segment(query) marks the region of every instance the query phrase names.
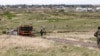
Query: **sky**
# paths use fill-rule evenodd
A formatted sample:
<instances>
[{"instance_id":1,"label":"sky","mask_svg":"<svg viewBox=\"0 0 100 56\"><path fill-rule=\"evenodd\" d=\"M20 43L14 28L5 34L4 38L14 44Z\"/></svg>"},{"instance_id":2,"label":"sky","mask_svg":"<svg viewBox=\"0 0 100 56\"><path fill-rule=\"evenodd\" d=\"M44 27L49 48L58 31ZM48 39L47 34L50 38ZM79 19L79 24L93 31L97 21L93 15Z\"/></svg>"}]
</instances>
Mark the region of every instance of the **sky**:
<instances>
[{"instance_id":1,"label":"sky","mask_svg":"<svg viewBox=\"0 0 100 56\"><path fill-rule=\"evenodd\" d=\"M38 5L45 4L95 4L99 5L100 4L100 0L0 0L0 5L9 5L22 4L30 4L28 5L36 4L40 4Z\"/></svg>"}]
</instances>

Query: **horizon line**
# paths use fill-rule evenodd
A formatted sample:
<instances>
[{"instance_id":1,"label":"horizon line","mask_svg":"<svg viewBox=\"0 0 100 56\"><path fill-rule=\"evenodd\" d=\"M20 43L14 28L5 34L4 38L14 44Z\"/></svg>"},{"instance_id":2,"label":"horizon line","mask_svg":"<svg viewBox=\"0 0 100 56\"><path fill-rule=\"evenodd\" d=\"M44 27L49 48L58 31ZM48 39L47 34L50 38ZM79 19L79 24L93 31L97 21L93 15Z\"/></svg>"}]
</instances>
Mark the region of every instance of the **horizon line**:
<instances>
[{"instance_id":1,"label":"horizon line","mask_svg":"<svg viewBox=\"0 0 100 56\"><path fill-rule=\"evenodd\" d=\"M0 4L1 5L100 5L100 4Z\"/></svg>"}]
</instances>

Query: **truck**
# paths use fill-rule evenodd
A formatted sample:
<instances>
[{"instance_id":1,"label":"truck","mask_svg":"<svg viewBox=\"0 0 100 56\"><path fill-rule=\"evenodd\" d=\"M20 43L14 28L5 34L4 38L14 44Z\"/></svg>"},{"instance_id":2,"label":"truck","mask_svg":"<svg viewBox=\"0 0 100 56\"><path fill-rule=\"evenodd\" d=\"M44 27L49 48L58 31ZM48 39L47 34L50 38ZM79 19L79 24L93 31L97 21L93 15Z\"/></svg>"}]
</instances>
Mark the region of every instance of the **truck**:
<instances>
[{"instance_id":1,"label":"truck","mask_svg":"<svg viewBox=\"0 0 100 56\"><path fill-rule=\"evenodd\" d=\"M17 29L17 34L23 36L33 36L33 26L31 25L21 25L23 26L19 26Z\"/></svg>"}]
</instances>

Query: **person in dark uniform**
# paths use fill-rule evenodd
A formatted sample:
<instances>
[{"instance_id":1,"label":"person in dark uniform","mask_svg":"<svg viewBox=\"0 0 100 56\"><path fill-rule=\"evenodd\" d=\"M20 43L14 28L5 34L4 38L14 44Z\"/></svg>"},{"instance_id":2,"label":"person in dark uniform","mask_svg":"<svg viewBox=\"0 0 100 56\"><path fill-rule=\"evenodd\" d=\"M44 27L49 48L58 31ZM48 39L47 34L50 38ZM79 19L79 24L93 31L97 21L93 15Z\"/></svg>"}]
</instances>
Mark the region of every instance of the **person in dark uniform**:
<instances>
[{"instance_id":1,"label":"person in dark uniform","mask_svg":"<svg viewBox=\"0 0 100 56\"><path fill-rule=\"evenodd\" d=\"M94 35L97 39L97 44L99 49L100 47L100 27L98 27L98 29L94 34Z\"/></svg>"},{"instance_id":2,"label":"person in dark uniform","mask_svg":"<svg viewBox=\"0 0 100 56\"><path fill-rule=\"evenodd\" d=\"M40 32L41 38L43 35L43 30L41 28Z\"/></svg>"},{"instance_id":3,"label":"person in dark uniform","mask_svg":"<svg viewBox=\"0 0 100 56\"><path fill-rule=\"evenodd\" d=\"M44 28L40 30L40 34L42 38L43 36L45 39L44 35L46 35L46 32Z\"/></svg>"}]
</instances>

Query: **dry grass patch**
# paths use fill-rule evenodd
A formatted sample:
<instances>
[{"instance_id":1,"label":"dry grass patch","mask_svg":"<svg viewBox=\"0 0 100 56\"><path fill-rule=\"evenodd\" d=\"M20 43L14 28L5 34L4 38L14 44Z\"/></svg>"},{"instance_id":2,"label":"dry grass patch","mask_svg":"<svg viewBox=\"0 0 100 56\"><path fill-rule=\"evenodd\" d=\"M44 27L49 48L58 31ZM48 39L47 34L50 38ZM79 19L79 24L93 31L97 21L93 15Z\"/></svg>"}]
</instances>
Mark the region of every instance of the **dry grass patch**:
<instances>
[{"instance_id":1,"label":"dry grass patch","mask_svg":"<svg viewBox=\"0 0 100 56\"><path fill-rule=\"evenodd\" d=\"M5 35L1 35L0 38L0 45L1 43L0 47L1 49L4 48L10 48L14 47L27 48L32 48L39 49L44 48L45 49L49 48L53 46L53 42L45 40L46 39L37 38L31 37L33 38L29 37L15 36Z\"/></svg>"}]
</instances>

